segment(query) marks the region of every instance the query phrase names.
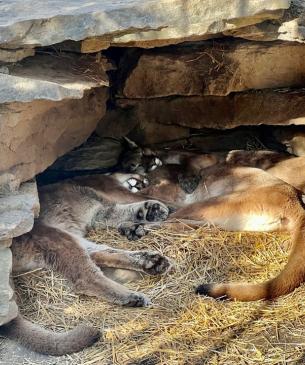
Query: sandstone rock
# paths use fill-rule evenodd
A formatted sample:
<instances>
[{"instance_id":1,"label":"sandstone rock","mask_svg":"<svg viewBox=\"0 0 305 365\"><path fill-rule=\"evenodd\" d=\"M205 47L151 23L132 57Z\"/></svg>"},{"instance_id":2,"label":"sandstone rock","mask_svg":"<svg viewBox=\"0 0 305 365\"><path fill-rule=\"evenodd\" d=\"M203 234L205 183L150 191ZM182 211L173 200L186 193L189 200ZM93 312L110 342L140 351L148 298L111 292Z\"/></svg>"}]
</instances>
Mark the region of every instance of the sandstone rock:
<instances>
[{"instance_id":1,"label":"sandstone rock","mask_svg":"<svg viewBox=\"0 0 305 365\"><path fill-rule=\"evenodd\" d=\"M167 125L153 122L152 120L148 121L137 118L133 110L123 109L119 109L107 111L106 115L102 118L97 127L96 132L102 137L128 137L140 145L146 145L165 142L188 137L189 135L189 128L182 127L177 125Z\"/></svg>"},{"instance_id":2,"label":"sandstone rock","mask_svg":"<svg viewBox=\"0 0 305 365\"><path fill-rule=\"evenodd\" d=\"M0 62L5 62L3 63L10 62L17 62L25 58L30 56L34 56L35 52L35 50L31 48L10 49L6 49L0 48Z\"/></svg>"},{"instance_id":3,"label":"sandstone rock","mask_svg":"<svg viewBox=\"0 0 305 365\"><path fill-rule=\"evenodd\" d=\"M188 137L190 133L189 128L182 127L177 125L167 125L158 123L154 123L143 121L141 121L137 127L128 134L128 137L135 142L140 145L148 145L171 141L179 139Z\"/></svg>"},{"instance_id":4,"label":"sandstone rock","mask_svg":"<svg viewBox=\"0 0 305 365\"><path fill-rule=\"evenodd\" d=\"M1 240L0 243L0 326L8 322L17 316L18 312L17 306L13 298L13 291L10 285L10 277L12 261L12 255L10 249L1 247Z\"/></svg>"},{"instance_id":5,"label":"sandstone rock","mask_svg":"<svg viewBox=\"0 0 305 365\"><path fill-rule=\"evenodd\" d=\"M305 70L304 66L305 54L305 45L285 42L267 43L240 41L209 41L178 46L139 51L127 51L120 61L118 77L118 89L117 93L118 97L135 98L147 98L162 97L174 95L226 95L230 93L251 89L259 89L285 87L298 87L305 84Z\"/></svg>"},{"instance_id":6,"label":"sandstone rock","mask_svg":"<svg viewBox=\"0 0 305 365\"><path fill-rule=\"evenodd\" d=\"M132 130L136 128L139 124L139 120L136 119L132 109L129 112L128 108L124 109L118 108L114 110L109 108L104 116L97 125L96 132L100 137L106 137L121 138L129 135Z\"/></svg>"},{"instance_id":7,"label":"sandstone rock","mask_svg":"<svg viewBox=\"0 0 305 365\"><path fill-rule=\"evenodd\" d=\"M277 20L268 20L258 24L255 24L237 29L226 31L225 30L224 35L242 38L250 40L269 41L281 40L305 43L305 4L303 0L293 0L289 9L285 11L283 17Z\"/></svg>"},{"instance_id":8,"label":"sandstone rock","mask_svg":"<svg viewBox=\"0 0 305 365\"><path fill-rule=\"evenodd\" d=\"M10 281L10 277L12 264L12 256L9 247L12 242L12 238L28 232L32 229L34 222L34 218L38 216L39 212L39 202L36 184L36 181L31 181L22 184L19 190L14 192L1 192L0 199L0 325L4 324L16 317L18 313L18 309L14 299L12 284Z\"/></svg>"},{"instance_id":9,"label":"sandstone rock","mask_svg":"<svg viewBox=\"0 0 305 365\"><path fill-rule=\"evenodd\" d=\"M31 178L51 165L57 158L85 141L95 129L98 122L105 112L107 96L107 88L97 88L84 93L83 99L62 100L57 102L46 100L36 100L29 103L17 103L0 104L0 133L1 137L0 152L0 180L5 185L12 186Z\"/></svg>"},{"instance_id":10,"label":"sandstone rock","mask_svg":"<svg viewBox=\"0 0 305 365\"><path fill-rule=\"evenodd\" d=\"M17 192L11 192L6 195L2 194L0 198L0 241L8 240L21 235L31 230L34 222L34 217L37 217L39 213L39 202L36 183L32 181L32 182L23 183Z\"/></svg>"},{"instance_id":11,"label":"sandstone rock","mask_svg":"<svg viewBox=\"0 0 305 365\"><path fill-rule=\"evenodd\" d=\"M52 100L56 101L65 99L78 98L82 98L86 90L101 86L108 86L108 79L101 62L95 62L95 58L87 56L86 58L64 54L59 55L38 55L24 60L17 64L7 65L5 74L0 72L0 103L7 103L16 101L25 102L40 99Z\"/></svg>"},{"instance_id":12,"label":"sandstone rock","mask_svg":"<svg viewBox=\"0 0 305 365\"><path fill-rule=\"evenodd\" d=\"M205 127L221 129L232 128L243 125L257 125L261 124L274 125L305 124L305 90L301 89L292 91L288 89L280 89L276 90L269 90L248 92L231 94L227 96L216 96L176 97L141 100L121 99L117 101L118 107L122 109L129 108L128 112L135 120L142 121L148 124L153 123L177 125L196 129ZM125 117L121 109L118 113L118 117Z\"/></svg>"},{"instance_id":13,"label":"sandstone rock","mask_svg":"<svg viewBox=\"0 0 305 365\"><path fill-rule=\"evenodd\" d=\"M102 42L96 49L106 48L110 45L126 45L146 47L153 47L157 45L172 44L191 39L195 40L218 35L222 32L258 23L268 19L276 19L282 16L283 10L289 8L290 0L229 0L162 0L158 1L150 0L102 1L98 2L75 0L70 0L63 2L59 0L46 0L42 6L40 0L12 0L0 3L0 43L7 48L29 47L54 44L68 39L76 41L99 36L98 41Z\"/></svg>"}]
</instances>

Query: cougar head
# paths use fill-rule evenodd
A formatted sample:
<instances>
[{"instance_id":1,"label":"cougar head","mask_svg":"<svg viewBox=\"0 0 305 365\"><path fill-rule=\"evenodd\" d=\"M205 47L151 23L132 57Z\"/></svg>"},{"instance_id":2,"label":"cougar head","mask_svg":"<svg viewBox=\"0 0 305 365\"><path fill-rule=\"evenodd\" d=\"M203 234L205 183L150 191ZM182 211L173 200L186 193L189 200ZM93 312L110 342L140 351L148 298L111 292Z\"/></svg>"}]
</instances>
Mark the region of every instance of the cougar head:
<instances>
[{"instance_id":1,"label":"cougar head","mask_svg":"<svg viewBox=\"0 0 305 365\"><path fill-rule=\"evenodd\" d=\"M136 173L143 174L151 170L155 162L155 156L150 149L144 149L137 145L137 144L126 137L124 137L124 147L120 157L120 165L123 172L130 173Z\"/></svg>"}]
</instances>

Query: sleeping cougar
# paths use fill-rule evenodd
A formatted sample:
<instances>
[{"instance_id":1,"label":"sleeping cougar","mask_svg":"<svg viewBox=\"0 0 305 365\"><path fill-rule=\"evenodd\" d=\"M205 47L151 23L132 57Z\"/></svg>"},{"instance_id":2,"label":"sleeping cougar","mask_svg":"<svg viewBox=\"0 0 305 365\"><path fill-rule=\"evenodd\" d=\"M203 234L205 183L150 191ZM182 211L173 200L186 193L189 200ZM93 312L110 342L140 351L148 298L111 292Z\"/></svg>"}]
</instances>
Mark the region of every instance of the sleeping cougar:
<instances>
[{"instance_id":1,"label":"sleeping cougar","mask_svg":"<svg viewBox=\"0 0 305 365\"><path fill-rule=\"evenodd\" d=\"M179 219L185 219L214 225L227 230L236 231L279 231L286 230L292 233L293 248L286 266L275 278L261 284L239 283L216 283L200 285L197 289L197 293L211 296L215 298L229 298L244 301L264 299L271 299L290 292L305 281L305 216L304 203L305 183L305 157L295 157L268 151L232 151L228 153L215 153L203 155L198 155L188 152L167 152L163 155L159 152L162 162L168 164L148 174L150 185L142 190L139 194L171 204L176 204L177 210L171 217Z\"/></svg>"},{"instance_id":2,"label":"sleeping cougar","mask_svg":"<svg viewBox=\"0 0 305 365\"><path fill-rule=\"evenodd\" d=\"M94 296L115 304L138 307L151 305L150 299L143 294L132 291L103 274L103 268L109 274L118 268L154 275L164 274L172 267L169 259L154 251L127 251L100 245L86 239L85 235L90 228L115 227L129 239L137 239L146 233L142 224L164 221L168 215L168 209L165 205L154 200L149 200L133 196L133 202L124 201L124 193L134 188L135 175L126 175L116 174L112 176L83 176L55 184L43 186L39 190L39 195L41 206L40 217L36 220L32 231L13 240L12 248L13 256L13 272L18 273L39 268L50 268L60 273L72 283L78 293ZM7 337L16 339L23 344L32 349L39 352L54 355L60 355L78 351L89 345L93 344L100 336L96 329L81 326L67 333L57 334L44 330L32 324L19 316L8 324L0 327L0 334Z\"/></svg>"}]
</instances>

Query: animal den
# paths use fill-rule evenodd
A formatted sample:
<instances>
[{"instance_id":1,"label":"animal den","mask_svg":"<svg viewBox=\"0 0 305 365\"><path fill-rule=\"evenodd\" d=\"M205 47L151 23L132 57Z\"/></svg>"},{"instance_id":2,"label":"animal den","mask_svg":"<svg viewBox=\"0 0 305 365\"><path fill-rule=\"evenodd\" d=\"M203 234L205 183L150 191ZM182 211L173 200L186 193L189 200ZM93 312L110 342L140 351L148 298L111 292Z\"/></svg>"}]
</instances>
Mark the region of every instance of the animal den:
<instances>
[{"instance_id":1,"label":"animal den","mask_svg":"<svg viewBox=\"0 0 305 365\"><path fill-rule=\"evenodd\" d=\"M79 13L60 16L54 33L53 15L57 19L57 7L46 10L47 23L34 23L27 34L12 37L20 22L12 23L4 41L0 37L0 287L0 364L7 365L26 362L36 364L182 364L271 364L304 362L304 242L305 146L304 41L301 29L303 5L296 1L289 7L288 1L273 1L270 9L260 8L258 2L236 13L237 1L220 16L214 9L227 7L219 0L207 4L216 23L212 26L204 12L200 32L193 11L183 10L193 28L179 23L180 15L166 13L168 18L175 17L175 29L164 35L157 14L166 10L166 1L161 1L158 9L140 4L155 23L152 36L144 23L142 33L132 32L140 27L134 11L130 13L130 24L125 24L127 10L114 3L125 15L115 19L125 30L106 29L104 35L90 23L94 38L84 26ZM97 22L103 5L83 4L87 22ZM235 29L225 26L237 20ZM34 22L28 14L24 20ZM188 0L190 8L196 3Z\"/></svg>"}]
</instances>

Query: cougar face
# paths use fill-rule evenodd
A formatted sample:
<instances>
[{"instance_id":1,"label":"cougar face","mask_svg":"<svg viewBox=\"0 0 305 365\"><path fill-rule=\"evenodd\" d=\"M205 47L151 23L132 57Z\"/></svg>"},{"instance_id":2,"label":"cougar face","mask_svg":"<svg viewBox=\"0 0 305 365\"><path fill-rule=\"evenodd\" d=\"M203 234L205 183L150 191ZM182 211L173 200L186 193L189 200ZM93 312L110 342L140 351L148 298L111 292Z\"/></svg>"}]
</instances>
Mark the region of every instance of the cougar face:
<instances>
[{"instance_id":1,"label":"cougar face","mask_svg":"<svg viewBox=\"0 0 305 365\"><path fill-rule=\"evenodd\" d=\"M120 157L120 167L122 172L129 173L133 173L144 174L148 172L153 170L162 164L161 160L155 156L155 153L151 150L147 148L141 148L134 142L125 137L124 139L125 143L125 147Z\"/></svg>"},{"instance_id":2,"label":"cougar face","mask_svg":"<svg viewBox=\"0 0 305 365\"><path fill-rule=\"evenodd\" d=\"M144 173L145 171L143 151L140 147L137 147L130 150L125 151L122 157L121 161L121 165L123 172L130 173Z\"/></svg>"}]
</instances>

